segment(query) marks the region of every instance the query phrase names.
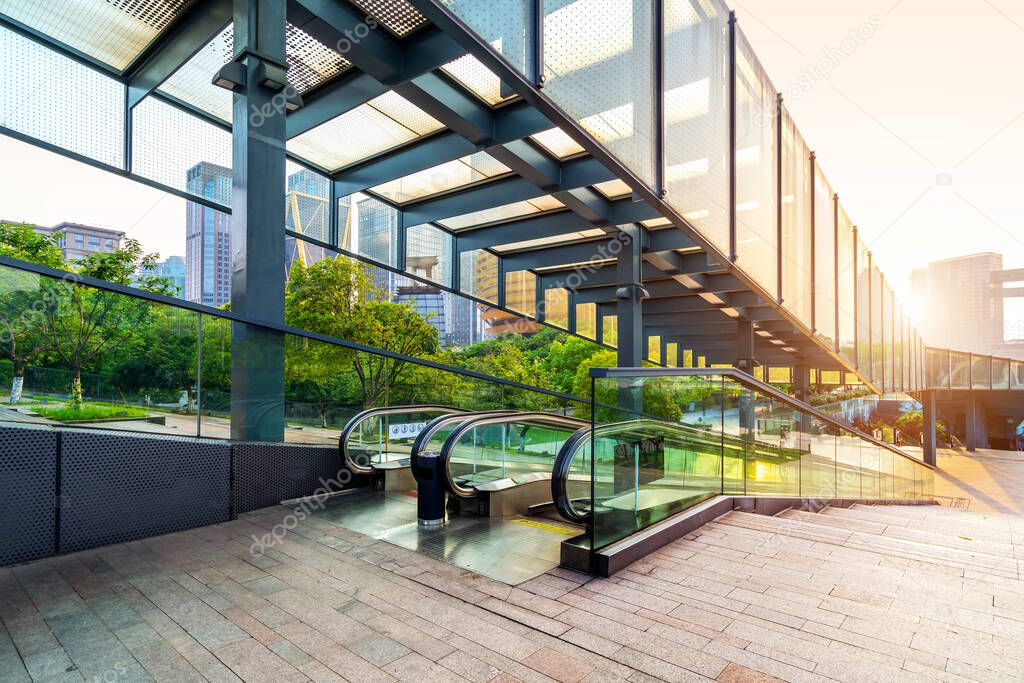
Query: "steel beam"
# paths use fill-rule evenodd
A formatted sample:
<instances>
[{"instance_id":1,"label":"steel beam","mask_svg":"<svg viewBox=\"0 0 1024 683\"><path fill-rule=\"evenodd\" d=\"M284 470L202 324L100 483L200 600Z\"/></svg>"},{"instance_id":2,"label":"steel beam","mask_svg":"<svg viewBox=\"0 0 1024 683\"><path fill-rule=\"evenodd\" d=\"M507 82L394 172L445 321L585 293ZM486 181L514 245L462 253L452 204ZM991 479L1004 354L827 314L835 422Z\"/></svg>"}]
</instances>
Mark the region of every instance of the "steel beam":
<instances>
[{"instance_id":1,"label":"steel beam","mask_svg":"<svg viewBox=\"0 0 1024 683\"><path fill-rule=\"evenodd\" d=\"M496 180L454 193L405 205L403 219L405 225L415 225L499 207L508 204L535 198L544 194L536 186L519 176ZM575 189L599 182L610 173L597 159L585 158L562 163L559 187L565 189Z\"/></svg>"},{"instance_id":2,"label":"steel beam","mask_svg":"<svg viewBox=\"0 0 1024 683\"><path fill-rule=\"evenodd\" d=\"M132 107L158 87L180 67L205 46L232 20L232 0L210 0L194 4L152 43L125 71L124 76L128 86L127 107Z\"/></svg>"}]
</instances>

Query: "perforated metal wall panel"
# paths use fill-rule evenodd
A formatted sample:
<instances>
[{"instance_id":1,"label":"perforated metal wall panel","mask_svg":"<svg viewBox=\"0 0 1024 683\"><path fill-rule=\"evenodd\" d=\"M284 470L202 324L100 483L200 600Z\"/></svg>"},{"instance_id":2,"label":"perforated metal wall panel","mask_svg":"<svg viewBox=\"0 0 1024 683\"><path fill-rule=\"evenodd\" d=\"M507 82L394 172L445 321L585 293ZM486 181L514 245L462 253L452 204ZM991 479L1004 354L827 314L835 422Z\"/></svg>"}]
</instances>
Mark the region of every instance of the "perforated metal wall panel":
<instances>
[{"instance_id":1,"label":"perforated metal wall panel","mask_svg":"<svg viewBox=\"0 0 1024 683\"><path fill-rule=\"evenodd\" d=\"M141 436L112 432L62 430L61 479L60 552L70 552L106 544L122 542L227 521L230 517L230 444L176 437Z\"/></svg>"},{"instance_id":2,"label":"perforated metal wall panel","mask_svg":"<svg viewBox=\"0 0 1024 683\"><path fill-rule=\"evenodd\" d=\"M323 486L322 482L338 482L327 487L331 489L347 488L364 482L352 480L335 447L292 445L264 443L235 444L233 461L234 479L234 512L237 514L277 504L283 500L310 495Z\"/></svg>"},{"instance_id":3,"label":"perforated metal wall panel","mask_svg":"<svg viewBox=\"0 0 1024 683\"><path fill-rule=\"evenodd\" d=\"M16 427L0 426L0 531L0 566L26 561L53 554L55 542L55 516L54 509L57 436L51 429L26 425Z\"/></svg>"}]
</instances>

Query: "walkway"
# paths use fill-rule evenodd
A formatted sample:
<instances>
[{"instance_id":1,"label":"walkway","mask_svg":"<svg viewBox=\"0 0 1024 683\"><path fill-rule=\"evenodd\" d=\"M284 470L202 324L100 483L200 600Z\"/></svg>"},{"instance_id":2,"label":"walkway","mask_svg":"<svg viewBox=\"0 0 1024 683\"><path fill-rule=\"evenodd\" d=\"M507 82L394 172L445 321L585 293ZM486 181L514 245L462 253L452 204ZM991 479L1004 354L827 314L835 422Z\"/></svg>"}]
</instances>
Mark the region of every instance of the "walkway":
<instances>
[{"instance_id":1,"label":"walkway","mask_svg":"<svg viewBox=\"0 0 1024 683\"><path fill-rule=\"evenodd\" d=\"M1024 680L1024 584L1020 579L1024 517L958 511L937 507L859 507L813 514L791 511L774 518L732 512L607 580L556 569L513 588L413 552L277 506L251 513L233 522L0 570L0 675L3 680L145 680L364 681L405 680L537 681L758 680ZM1014 488L980 484L977 489L1001 505ZM264 535L295 525L278 540ZM255 540L267 543L263 552L252 553ZM1022 474L1024 465L1001 464Z\"/></svg>"}]
</instances>

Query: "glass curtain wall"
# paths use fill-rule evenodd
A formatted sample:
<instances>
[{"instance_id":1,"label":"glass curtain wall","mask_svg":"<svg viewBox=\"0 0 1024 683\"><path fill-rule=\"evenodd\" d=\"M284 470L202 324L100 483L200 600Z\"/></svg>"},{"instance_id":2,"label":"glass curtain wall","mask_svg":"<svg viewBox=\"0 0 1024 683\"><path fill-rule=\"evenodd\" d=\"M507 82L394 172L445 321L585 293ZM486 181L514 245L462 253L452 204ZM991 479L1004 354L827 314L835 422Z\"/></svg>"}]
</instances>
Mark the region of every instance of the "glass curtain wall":
<instances>
[{"instance_id":1,"label":"glass curtain wall","mask_svg":"<svg viewBox=\"0 0 1024 683\"><path fill-rule=\"evenodd\" d=\"M782 255L782 297L784 303L809 329L813 323L814 282L812 272L811 173L810 150L800 134L791 116L784 108L782 114Z\"/></svg>"},{"instance_id":2,"label":"glass curtain wall","mask_svg":"<svg viewBox=\"0 0 1024 683\"><path fill-rule=\"evenodd\" d=\"M814 255L815 273L814 280L815 302L815 332L822 339L834 346L837 338L836 299L836 259L835 204L833 191L819 165L815 164L814 187Z\"/></svg>"},{"instance_id":3,"label":"glass curtain wall","mask_svg":"<svg viewBox=\"0 0 1024 683\"><path fill-rule=\"evenodd\" d=\"M729 208L728 52L729 48L728 9L717 0L705 0L699 4L684 0L664 0L664 73L665 169L666 201L686 218L707 239L724 253L729 251Z\"/></svg>"},{"instance_id":4,"label":"glass curtain wall","mask_svg":"<svg viewBox=\"0 0 1024 683\"><path fill-rule=\"evenodd\" d=\"M838 315L839 352L855 368L858 361L856 343L856 301L857 271L855 261L856 238L852 222L844 209L838 205L837 244L838 261L836 270L838 286L836 292Z\"/></svg>"},{"instance_id":5,"label":"glass curtain wall","mask_svg":"<svg viewBox=\"0 0 1024 683\"><path fill-rule=\"evenodd\" d=\"M737 31L736 68L736 182L737 194L736 217L736 263L775 299L778 295L778 223L776 200L778 185L776 151L776 123L777 93L742 32Z\"/></svg>"}]
</instances>

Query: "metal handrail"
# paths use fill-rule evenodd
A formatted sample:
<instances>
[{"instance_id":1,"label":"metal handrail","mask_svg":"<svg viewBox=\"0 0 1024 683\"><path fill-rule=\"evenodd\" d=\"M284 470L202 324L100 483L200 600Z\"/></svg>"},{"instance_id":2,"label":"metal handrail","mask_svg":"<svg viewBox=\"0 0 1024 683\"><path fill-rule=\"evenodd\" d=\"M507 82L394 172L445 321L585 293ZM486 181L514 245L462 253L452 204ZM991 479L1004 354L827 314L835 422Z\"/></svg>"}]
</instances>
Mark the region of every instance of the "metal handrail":
<instances>
[{"instance_id":1,"label":"metal handrail","mask_svg":"<svg viewBox=\"0 0 1024 683\"><path fill-rule=\"evenodd\" d=\"M447 489L453 494L462 498L470 498L476 495L475 489L461 486L455 482L450 470L450 463L453 449L461 438L470 430L481 426L508 423L563 427L571 427L577 430L588 427L587 421L565 416L542 412L525 412L502 415L483 415L479 417L473 417L456 428L446 439L440 451L440 456L443 462L441 468L445 473Z\"/></svg>"},{"instance_id":2,"label":"metal handrail","mask_svg":"<svg viewBox=\"0 0 1024 683\"><path fill-rule=\"evenodd\" d=\"M413 405L409 406L396 406L373 408L362 411L351 418L342 430L339 439L339 450L342 460L351 471L358 474L369 474L373 472L373 467L356 462L349 450L348 440L357 427L370 418L387 415L417 413L429 413L438 412L443 414L462 413L468 412L447 406L435 405Z\"/></svg>"},{"instance_id":3,"label":"metal handrail","mask_svg":"<svg viewBox=\"0 0 1024 683\"><path fill-rule=\"evenodd\" d=\"M735 368L592 368L590 373L591 378L621 378L625 379L651 377L704 377L717 376L730 377L739 383L784 403L796 410L858 437L863 440L932 470L937 468L912 456L893 446L864 433L769 385Z\"/></svg>"}]
</instances>

